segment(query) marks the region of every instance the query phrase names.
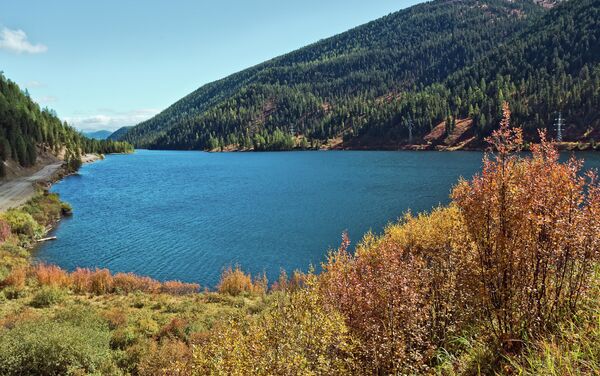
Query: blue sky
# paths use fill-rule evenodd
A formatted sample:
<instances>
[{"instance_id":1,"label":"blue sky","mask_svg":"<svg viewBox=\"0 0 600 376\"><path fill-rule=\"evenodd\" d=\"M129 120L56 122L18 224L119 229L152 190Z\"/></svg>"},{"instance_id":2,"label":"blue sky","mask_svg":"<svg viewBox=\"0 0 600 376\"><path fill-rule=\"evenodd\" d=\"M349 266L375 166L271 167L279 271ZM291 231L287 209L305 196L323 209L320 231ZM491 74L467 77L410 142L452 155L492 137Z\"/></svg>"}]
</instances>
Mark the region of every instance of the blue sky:
<instances>
[{"instance_id":1,"label":"blue sky","mask_svg":"<svg viewBox=\"0 0 600 376\"><path fill-rule=\"evenodd\" d=\"M131 125L150 117L200 86L245 68L414 4L417 0L318 0L287 1L279 0L117 0L90 1L76 0L0 0L0 70L23 88L27 88L34 99L42 105L55 109L61 117L80 129L89 130L105 129L112 130L124 125Z\"/></svg>"}]
</instances>

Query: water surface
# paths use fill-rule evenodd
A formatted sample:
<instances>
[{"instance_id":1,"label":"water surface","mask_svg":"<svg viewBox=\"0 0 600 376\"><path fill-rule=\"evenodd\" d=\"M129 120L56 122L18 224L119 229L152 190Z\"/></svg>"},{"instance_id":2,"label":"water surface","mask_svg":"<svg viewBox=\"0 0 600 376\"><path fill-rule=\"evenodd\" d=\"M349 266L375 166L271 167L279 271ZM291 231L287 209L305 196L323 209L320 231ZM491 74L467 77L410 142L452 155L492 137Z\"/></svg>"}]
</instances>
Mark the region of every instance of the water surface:
<instances>
[{"instance_id":1,"label":"water surface","mask_svg":"<svg viewBox=\"0 0 600 376\"><path fill-rule=\"evenodd\" d=\"M71 270L77 267L97 267L146 275L162 280L176 279L214 287L223 268L236 263L252 273L266 272L272 282L282 268L307 270L309 264L320 265L329 247L338 247L341 231L348 230L352 241L356 243L369 229L378 232L409 209L415 212L428 210L439 204L448 204L450 190L460 176L470 177L480 168L482 154L475 152L292 152L270 153L217 153L137 150L134 155L108 155L106 159L82 167L79 174L67 178L52 187L74 208L73 218L63 220L55 233L58 241L46 243L38 252L37 258ZM600 166L599 155L588 153L594 164Z\"/></svg>"}]
</instances>

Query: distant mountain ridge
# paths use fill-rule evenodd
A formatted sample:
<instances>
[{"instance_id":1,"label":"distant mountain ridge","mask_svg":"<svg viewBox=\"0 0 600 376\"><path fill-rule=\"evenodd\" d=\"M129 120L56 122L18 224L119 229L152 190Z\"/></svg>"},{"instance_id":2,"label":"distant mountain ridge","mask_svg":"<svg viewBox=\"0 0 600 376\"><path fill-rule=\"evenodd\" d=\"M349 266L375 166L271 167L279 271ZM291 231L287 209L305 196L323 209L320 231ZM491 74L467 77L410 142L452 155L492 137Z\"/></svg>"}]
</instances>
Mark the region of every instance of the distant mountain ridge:
<instances>
[{"instance_id":1,"label":"distant mountain ridge","mask_svg":"<svg viewBox=\"0 0 600 376\"><path fill-rule=\"evenodd\" d=\"M82 132L85 136L92 139L103 140L107 139L113 132L105 130L99 130L97 131L86 131Z\"/></svg>"},{"instance_id":2,"label":"distant mountain ridge","mask_svg":"<svg viewBox=\"0 0 600 376\"><path fill-rule=\"evenodd\" d=\"M107 139L115 141L119 140L120 137L125 134L128 130L132 128L132 126L124 126L111 133L107 138Z\"/></svg>"},{"instance_id":3,"label":"distant mountain ridge","mask_svg":"<svg viewBox=\"0 0 600 376\"><path fill-rule=\"evenodd\" d=\"M140 147L163 149L239 149L272 150L309 147L394 148L410 143L426 143L425 137L442 123L446 134L452 134L456 123L468 118L469 146L476 146L498 123L502 101L510 101L516 120L525 127L527 138L534 138L538 128L547 128L558 110L568 114L566 139L592 141L597 132L598 75L599 51L598 0L574 0L554 6L541 6L529 0L439 0L413 6L203 86L152 118L120 134L115 138L129 141Z\"/></svg>"}]
</instances>

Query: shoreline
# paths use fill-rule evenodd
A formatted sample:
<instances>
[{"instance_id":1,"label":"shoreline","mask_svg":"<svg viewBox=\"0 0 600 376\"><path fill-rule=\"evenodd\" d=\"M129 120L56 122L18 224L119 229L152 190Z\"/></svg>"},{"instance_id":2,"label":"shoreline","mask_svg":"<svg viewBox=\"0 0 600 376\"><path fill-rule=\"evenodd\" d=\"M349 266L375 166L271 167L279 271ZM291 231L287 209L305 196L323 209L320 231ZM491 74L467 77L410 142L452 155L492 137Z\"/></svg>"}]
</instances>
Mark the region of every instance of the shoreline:
<instances>
[{"instance_id":1,"label":"shoreline","mask_svg":"<svg viewBox=\"0 0 600 376\"><path fill-rule=\"evenodd\" d=\"M70 175L65 169L65 164L63 160L43 165L40 169L28 175L18 177L4 181L0 186L0 212L5 212L10 209L18 208L35 196L39 188L46 191L50 189L53 184ZM98 160L103 159L103 155L93 154L86 154L82 156L82 164L92 163Z\"/></svg>"}]
</instances>

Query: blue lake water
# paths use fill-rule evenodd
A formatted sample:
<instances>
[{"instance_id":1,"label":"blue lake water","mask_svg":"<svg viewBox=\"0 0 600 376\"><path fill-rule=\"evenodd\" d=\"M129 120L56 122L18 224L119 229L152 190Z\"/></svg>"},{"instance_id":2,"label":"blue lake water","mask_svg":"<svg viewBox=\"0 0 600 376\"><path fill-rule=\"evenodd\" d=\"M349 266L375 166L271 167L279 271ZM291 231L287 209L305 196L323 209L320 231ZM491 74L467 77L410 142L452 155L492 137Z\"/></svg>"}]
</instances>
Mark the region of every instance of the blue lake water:
<instances>
[{"instance_id":1,"label":"blue lake water","mask_svg":"<svg viewBox=\"0 0 600 376\"><path fill-rule=\"evenodd\" d=\"M307 270L311 263L318 266L324 259L328 249L338 247L342 231L348 230L352 243L358 241L369 229L380 233L387 223L394 221L409 209L418 213L449 202L449 192L460 176L468 178L480 169L482 154L477 152L351 152L217 153L137 150L133 155L110 155L104 160L83 166L78 175L70 176L51 188L74 207L74 217L63 220L55 232L59 240L46 243L37 252L37 259L72 270L76 267L97 267L146 275L162 280L175 279L214 287L224 266L239 264L244 270L254 273L266 272L270 282L277 278L281 268ZM584 152L590 166L600 166L600 155Z\"/></svg>"}]
</instances>

